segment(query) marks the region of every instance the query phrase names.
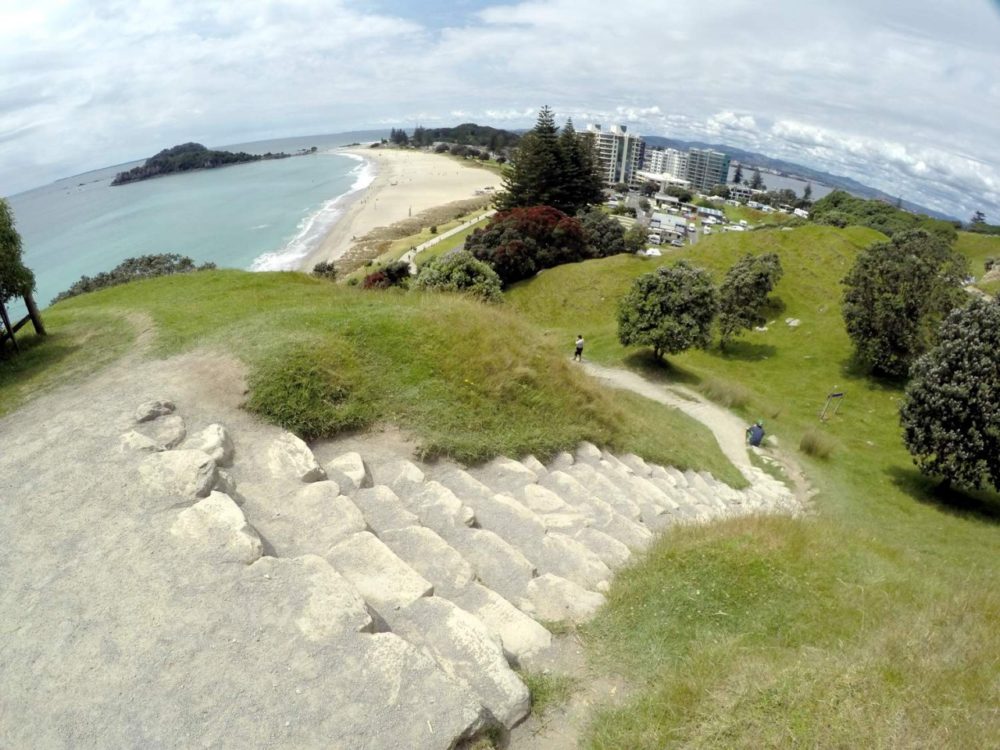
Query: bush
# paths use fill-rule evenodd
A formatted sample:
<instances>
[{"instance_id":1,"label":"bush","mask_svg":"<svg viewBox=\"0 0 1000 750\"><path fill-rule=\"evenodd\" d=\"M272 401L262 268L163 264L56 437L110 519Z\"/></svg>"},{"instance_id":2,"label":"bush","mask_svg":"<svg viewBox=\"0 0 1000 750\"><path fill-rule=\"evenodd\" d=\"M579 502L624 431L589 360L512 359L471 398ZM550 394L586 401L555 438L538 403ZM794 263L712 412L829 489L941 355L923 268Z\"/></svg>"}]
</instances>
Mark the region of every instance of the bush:
<instances>
[{"instance_id":1,"label":"bush","mask_svg":"<svg viewBox=\"0 0 1000 750\"><path fill-rule=\"evenodd\" d=\"M827 435L814 428L810 428L803 435L800 441L799 450L808 455L818 458L825 459L832 455L834 448L834 443Z\"/></svg>"},{"instance_id":2,"label":"bush","mask_svg":"<svg viewBox=\"0 0 1000 750\"><path fill-rule=\"evenodd\" d=\"M585 259L588 255L583 229L577 220L550 206L535 206L528 208L515 208L495 214L487 226L473 231L466 242L466 248L477 258L491 265L505 285L534 275L538 270Z\"/></svg>"},{"instance_id":3,"label":"bush","mask_svg":"<svg viewBox=\"0 0 1000 750\"><path fill-rule=\"evenodd\" d=\"M723 348L740 330L749 330L766 322L762 312L767 302L768 296L783 274L780 258L774 252L757 256L746 254L730 268L720 288L720 304L719 325L721 333L721 341Z\"/></svg>"},{"instance_id":4,"label":"bush","mask_svg":"<svg viewBox=\"0 0 1000 750\"><path fill-rule=\"evenodd\" d=\"M438 229L436 225L432 225L429 229L430 234L435 235L438 233Z\"/></svg>"},{"instance_id":5,"label":"bush","mask_svg":"<svg viewBox=\"0 0 1000 750\"><path fill-rule=\"evenodd\" d=\"M362 285L364 289L384 289L396 286L405 287L410 277L409 264L403 261L395 261L365 277Z\"/></svg>"},{"instance_id":6,"label":"bush","mask_svg":"<svg viewBox=\"0 0 1000 750\"><path fill-rule=\"evenodd\" d=\"M323 261L316 264L312 271L312 275L317 277L326 279L332 281L336 280L337 276L337 270L334 263L331 261Z\"/></svg>"},{"instance_id":7,"label":"bush","mask_svg":"<svg viewBox=\"0 0 1000 750\"><path fill-rule=\"evenodd\" d=\"M485 302L500 302L502 298L501 284L499 276L487 263L478 260L466 250L457 250L432 259L420 268L415 284L420 289L466 293Z\"/></svg>"},{"instance_id":8,"label":"bush","mask_svg":"<svg viewBox=\"0 0 1000 750\"><path fill-rule=\"evenodd\" d=\"M625 231L621 223L600 209L595 208L577 215L583 230L589 253L591 257L606 257L627 252L627 246L625 240Z\"/></svg>"},{"instance_id":9,"label":"bush","mask_svg":"<svg viewBox=\"0 0 1000 750\"><path fill-rule=\"evenodd\" d=\"M175 254L156 254L127 259L110 271L100 273L94 277L83 276L68 289L55 297L50 304L85 293L126 283L137 280L202 270L210 270L216 268L215 264L208 262L196 267L192 258Z\"/></svg>"}]
</instances>

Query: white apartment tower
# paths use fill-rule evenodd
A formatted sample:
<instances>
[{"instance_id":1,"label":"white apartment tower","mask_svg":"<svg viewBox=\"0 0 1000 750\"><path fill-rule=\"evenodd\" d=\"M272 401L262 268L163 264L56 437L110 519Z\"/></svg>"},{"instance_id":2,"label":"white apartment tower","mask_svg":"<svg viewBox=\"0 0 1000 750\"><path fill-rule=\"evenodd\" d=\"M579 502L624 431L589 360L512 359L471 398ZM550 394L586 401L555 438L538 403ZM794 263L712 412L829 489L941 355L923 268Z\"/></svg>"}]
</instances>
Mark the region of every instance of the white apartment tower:
<instances>
[{"instance_id":1,"label":"white apartment tower","mask_svg":"<svg viewBox=\"0 0 1000 750\"><path fill-rule=\"evenodd\" d=\"M644 171L659 174L667 174L678 179L686 179L688 163L688 154L671 148L650 148L645 151Z\"/></svg>"},{"instance_id":2,"label":"white apartment tower","mask_svg":"<svg viewBox=\"0 0 1000 750\"><path fill-rule=\"evenodd\" d=\"M641 137L627 132L627 127L623 125L614 125L608 130L602 130L601 124L589 124L586 131L592 137L599 162L601 174L606 184L611 185L621 183L632 185L635 181L635 173L642 167L645 144Z\"/></svg>"}]
</instances>

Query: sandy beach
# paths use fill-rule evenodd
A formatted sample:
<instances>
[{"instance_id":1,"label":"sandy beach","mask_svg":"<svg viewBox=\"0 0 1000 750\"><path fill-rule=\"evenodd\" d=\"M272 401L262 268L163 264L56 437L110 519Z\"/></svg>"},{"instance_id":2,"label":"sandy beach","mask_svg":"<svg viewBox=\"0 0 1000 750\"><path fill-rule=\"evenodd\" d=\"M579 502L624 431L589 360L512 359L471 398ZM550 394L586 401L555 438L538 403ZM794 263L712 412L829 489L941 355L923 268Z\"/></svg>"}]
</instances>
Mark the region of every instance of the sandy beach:
<instances>
[{"instance_id":1,"label":"sandy beach","mask_svg":"<svg viewBox=\"0 0 1000 750\"><path fill-rule=\"evenodd\" d=\"M320 245L303 260L301 269L308 271L319 261L340 259L348 250L353 238L360 238L374 229L391 225L423 211L455 201L475 197L477 191L489 187L499 189L501 182L500 177L491 171L468 166L442 155L413 150L350 148L342 151L374 162L378 174L370 185L356 195Z\"/></svg>"}]
</instances>

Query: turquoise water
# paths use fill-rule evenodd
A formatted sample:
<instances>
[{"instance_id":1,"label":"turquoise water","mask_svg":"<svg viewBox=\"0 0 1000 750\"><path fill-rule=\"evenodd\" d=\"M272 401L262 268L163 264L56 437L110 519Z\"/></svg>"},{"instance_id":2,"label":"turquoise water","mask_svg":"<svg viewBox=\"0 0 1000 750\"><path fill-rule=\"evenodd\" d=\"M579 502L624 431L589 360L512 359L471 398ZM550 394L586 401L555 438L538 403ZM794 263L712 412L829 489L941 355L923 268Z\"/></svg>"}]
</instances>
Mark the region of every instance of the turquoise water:
<instances>
[{"instance_id":1,"label":"turquoise water","mask_svg":"<svg viewBox=\"0 0 1000 750\"><path fill-rule=\"evenodd\" d=\"M296 150L317 146L315 154L168 176L115 187L109 185L116 173L141 162L110 167L61 180L9 198L23 242L24 260L36 274L38 303L43 306L81 277L107 271L126 258L140 255L171 252L189 256L197 262L213 261L217 266L257 270L295 269L303 257L319 243L342 213L345 197L369 184L374 176L369 163L334 151L339 145L381 137L381 132L341 134L257 142L223 148L259 153Z\"/></svg>"}]
</instances>

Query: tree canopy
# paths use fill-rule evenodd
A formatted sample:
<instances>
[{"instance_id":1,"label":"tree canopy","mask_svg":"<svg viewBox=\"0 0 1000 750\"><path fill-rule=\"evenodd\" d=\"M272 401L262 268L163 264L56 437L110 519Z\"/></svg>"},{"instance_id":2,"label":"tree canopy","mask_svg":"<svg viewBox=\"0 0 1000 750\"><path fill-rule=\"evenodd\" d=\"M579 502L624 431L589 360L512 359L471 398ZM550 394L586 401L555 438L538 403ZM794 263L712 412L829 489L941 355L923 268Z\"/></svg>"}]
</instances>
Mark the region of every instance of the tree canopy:
<instances>
[{"instance_id":1,"label":"tree canopy","mask_svg":"<svg viewBox=\"0 0 1000 750\"><path fill-rule=\"evenodd\" d=\"M571 215L578 211L603 200L602 184L591 139L577 134L571 121L567 122L561 134L555 124L553 112L546 105L539 113L535 127L523 136L515 149L512 165L505 175L503 181L504 189L497 195L497 207L502 210L546 204Z\"/></svg>"},{"instance_id":2,"label":"tree canopy","mask_svg":"<svg viewBox=\"0 0 1000 750\"><path fill-rule=\"evenodd\" d=\"M883 201L858 198L844 191L834 191L813 203L810 212L810 220L816 223L833 225L841 227L851 225L867 226L891 237L896 233L914 229L922 229L938 236L947 241L953 241L958 236L955 227L951 222L932 218L921 214L912 214Z\"/></svg>"},{"instance_id":3,"label":"tree canopy","mask_svg":"<svg viewBox=\"0 0 1000 750\"><path fill-rule=\"evenodd\" d=\"M486 302L502 302L501 280L489 264L479 260L466 250L456 250L430 260L420 268L416 281L416 287L421 289L464 293Z\"/></svg>"},{"instance_id":4,"label":"tree canopy","mask_svg":"<svg viewBox=\"0 0 1000 750\"><path fill-rule=\"evenodd\" d=\"M757 256L746 254L730 268L719 290L719 321L721 340L723 346L742 330L748 330L764 324L765 320L762 312L767 302L768 296L782 276L783 272L779 256L774 252Z\"/></svg>"},{"instance_id":5,"label":"tree canopy","mask_svg":"<svg viewBox=\"0 0 1000 750\"><path fill-rule=\"evenodd\" d=\"M138 280L201 270L208 270L216 268L216 264L208 262L197 267L191 257L171 254L152 254L126 259L110 271L98 273L95 277L83 276L68 289L60 293L52 300L51 304L82 294Z\"/></svg>"},{"instance_id":6,"label":"tree canopy","mask_svg":"<svg viewBox=\"0 0 1000 750\"><path fill-rule=\"evenodd\" d=\"M619 221L598 208L594 208L577 215L583 229L589 253L593 257L606 257L627 252L625 237L625 229Z\"/></svg>"},{"instance_id":7,"label":"tree canopy","mask_svg":"<svg viewBox=\"0 0 1000 750\"><path fill-rule=\"evenodd\" d=\"M9 204L5 199L0 198L0 303L5 303L14 297L32 293L35 288L35 278L33 272L22 262L22 239L16 228L13 213Z\"/></svg>"},{"instance_id":8,"label":"tree canopy","mask_svg":"<svg viewBox=\"0 0 1000 750\"><path fill-rule=\"evenodd\" d=\"M629 292L618 303L618 339L624 345L646 345L652 347L657 358L665 354L674 354L692 347L706 347L710 341L711 325L718 307L717 293L708 272L681 261L670 267L665 266L637 278Z\"/></svg>"},{"instance_id":9,"label":"tree canopy","mask_svg":"<svg viewBox=\"0 0 1000 750\"><path fill-rule=\"evenodd\" d=\"M204 145L191 142L165 149L146 160L144 164L117 174L110 185L116 186L168 174L199 169L209 169L241 163L270 159L286 158L291 155L284 153L251 154L244 152L232 152L207 149Z\"/></svg>"},{"instance_id":10,"label":"tree canopy","mask_svg":"<svg viewBox=\"0 0 1000 750\"><path fill-rule=\"evenodd\" d=\"M953 251L947 242L922 230L913 230L895 234L890 242L877 243L859 253L854 265L843 281L845 288L842 311L848 334L853 341L857 357L875 372L893 377L904 377L913 361L933 345L938 325L950 311L964 302L967 296L960 286L968 274L968 266L964 257Z\"/></svg>"},{"instance_id":11,"label":"tree canopy","mask_svg":"<svg viewBox=\"0 0 1000 750\"><path fill-rule=\"evenodd\" d=\"M942 478L947 482L963 488L978 489L990 485L1000 491L1000 356L1000 303L977 299L964 308L953 311L941 326L938 344L915 363L900 411L905 443L921 473Z\"/></svg>"}]
</instances>

